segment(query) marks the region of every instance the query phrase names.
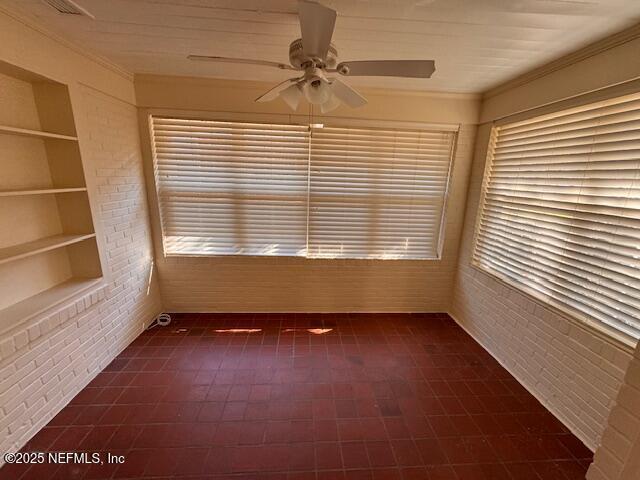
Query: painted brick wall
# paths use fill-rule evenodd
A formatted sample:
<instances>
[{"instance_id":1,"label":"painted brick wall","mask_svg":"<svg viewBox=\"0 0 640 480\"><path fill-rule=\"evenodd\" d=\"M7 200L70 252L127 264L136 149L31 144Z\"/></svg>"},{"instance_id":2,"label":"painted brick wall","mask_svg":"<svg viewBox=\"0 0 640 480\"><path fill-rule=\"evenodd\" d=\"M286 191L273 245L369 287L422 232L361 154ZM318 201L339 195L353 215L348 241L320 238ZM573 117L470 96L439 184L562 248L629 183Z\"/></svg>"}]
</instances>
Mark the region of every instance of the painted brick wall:
<instances>
[{"instance_id":1,"label":"painted brick wall","mask_svg":"<svg viewBox=\"0 0 640 480\"><path fill-rule=\"evenodd\" d=\"M618 392L631 357L632 350L615 343L598 333L591 331L545 307L528 296L471 266L471 257L476 216L484 171L490 125L482 125L479 129L469 187L466 218L451 312L455 319L556 416L593 450L599 442L610 410Z\"/></svg>"},{"instance_id":2,"label":"painted brick wall","mask_svg":"<svg viewBox=\"0 0 640 480\"><path fill-rule=\"evenodd\" d=\"M99 210L105 242L104 252L109 280L106 286L71 304L67 304L44 318L38 318L0 338L0 452L15 451L54 416L63 406L141 332L144 322L148 322L162 309L156 279L150 277L153 256L135 107L85 86L76 89L76 117L85 164L85 170L93 180L93 195Z\"/></svg>"},{"instance_id":3,"label":"painted brick wall","mask_svg":"<svg viewBox=\"0 0 640 480\"><path fill-rule=\"evenodd\" d=\"M610 413L607 427L602 437L602 442L596 452L594 460L587 474L587 480L632 480L640 478L640 344L636 348L634 357L631 361L615 405Z\"/></svg>"},{"instance_id":4,"label":"painted brick wall","mask_svg":"<svg viewBox=\"0 0 640 480\"><path fill-rule=\"evenodd\" d=\"M415 312L424 311L439 312L446 311L449 305L457 262L457 253L463 217L467 184L475 136L475 126L464 124L459 134L446 217L445 240L442 259L437 261L333 260L312 260L296 258L261 257L170 257L157 259L165 308L170 311L321 312L368 311Z\"/></svg>"}]
</instances>

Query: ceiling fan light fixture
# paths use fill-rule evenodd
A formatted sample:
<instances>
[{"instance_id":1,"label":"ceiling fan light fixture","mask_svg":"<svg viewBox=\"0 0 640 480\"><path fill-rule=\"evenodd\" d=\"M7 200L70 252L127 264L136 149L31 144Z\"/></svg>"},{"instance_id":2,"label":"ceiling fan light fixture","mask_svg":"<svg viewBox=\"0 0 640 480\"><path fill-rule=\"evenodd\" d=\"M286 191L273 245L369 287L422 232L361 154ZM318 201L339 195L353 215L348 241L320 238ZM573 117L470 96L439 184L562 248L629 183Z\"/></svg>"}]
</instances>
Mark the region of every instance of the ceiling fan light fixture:
<instances>
[{"instance_id":1,"label":"ceiling fan light fixture","mask_svg":"<svg viewBox=\"0 0 640 480\"><path fill-rule=\"evenodd\" d=\"M327 113L335 109L341 105L342 103L340 99L332 93L329 99L324 103L320 105L321 113Z\"/></svg>"},{"instance_id":2,"label":"ceiling fan light fixture","mask_svg":"<svg viewBox=\"0 0 640 480\"><path fill-rule=\"evenodd\" d=\"M292 110L296 111L303 96L301 91L300 84L296 83L283 90L280 94L281 97L285 102Z\"/></svg>"},{"instance_id":3,"label":"ceiling fan light fixture","mask_svg":"<svg viewBox=\"0 0 640 480\"><path fill-rule=\"evenodd\" d=\"M302 88L305 98L312 104L317 105L321 105L327 102L332 97L332 92L329 84L318 77L305 82Z\"/></svg>"}]
</instances>

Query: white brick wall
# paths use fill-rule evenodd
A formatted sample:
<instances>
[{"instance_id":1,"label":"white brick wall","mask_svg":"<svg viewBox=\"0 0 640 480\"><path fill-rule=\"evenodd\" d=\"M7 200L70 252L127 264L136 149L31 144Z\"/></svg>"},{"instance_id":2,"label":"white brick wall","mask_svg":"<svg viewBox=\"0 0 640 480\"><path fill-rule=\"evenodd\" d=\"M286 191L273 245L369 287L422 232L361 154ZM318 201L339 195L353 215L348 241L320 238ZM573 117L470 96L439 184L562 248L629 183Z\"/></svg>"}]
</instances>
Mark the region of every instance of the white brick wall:
<instances>
[{"instance_id":1,"label":"white brick wall","mask_svg":"<svg viewBox=\"0 0 640 480\"><path fill-rule=\"evenodd\" d=\"M167 310L177 311L258 312L343 312L348 311L393 312L446 311L450 303L453 280L457 264L457 254L466 198L466 188L472 156L476 127L471 125L462 125L459 135L446 217L443 258L437 261L333 260L310 260L297 258L259 257L177 257L157 258L164 304Z\"/></svg>"},{"instance_id":2,"label":"white brick wall","mask_svg":"<svg viewBox=\"0 0 640 480\"><path fill-rule=\"evenodd\" d=\"M607 427L602 437L602 441L597 450L592 464L587 474L587 480L634 480L640 478L640 345L638 345L629 366L615 405L611 411Z\"/></svg>"},{"instance_id":3,"label":"white brick wall","mask_svg":"<svg viewBox=\"0 0 640 480\"><path fill-rule=\"evenodd\" d=\"M490 130L489 124L479 127L467 202L467 210L451 311L456 320L553 413L593 450L599 442L610 410L615 399L631 357L630 349L620 347L608 341L604 337L586 329L536 302L528 296L471 266L473 236L486 156L486 151Z\"/></svg>"},{"instance_id":4,"label":"white brick wall","mask_svg":"<svg viewBox=\"0 0 640 480\"><path fill-rule=\"evenodd\" d=\"M43 426L81 389L142 331L143 322L148 322L162 309L155 277L149 286L149 275L153 257L135 107L88 87L82 86L74 91L81 97L77 99L76 119L79 129L86 171L95 184L94 197L99 208L106 249L104 253L109 281L107 286L12 331L0 339L0 452L17 450Z\"/></svg>"}]
</instances>

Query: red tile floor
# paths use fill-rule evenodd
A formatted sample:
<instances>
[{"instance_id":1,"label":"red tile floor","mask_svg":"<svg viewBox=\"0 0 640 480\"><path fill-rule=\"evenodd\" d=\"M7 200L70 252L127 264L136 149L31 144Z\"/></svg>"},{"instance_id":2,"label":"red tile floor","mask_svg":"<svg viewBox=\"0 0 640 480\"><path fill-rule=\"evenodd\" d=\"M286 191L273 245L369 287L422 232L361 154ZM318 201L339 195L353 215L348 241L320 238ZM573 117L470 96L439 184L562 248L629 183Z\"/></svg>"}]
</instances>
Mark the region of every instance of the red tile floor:
<instances>
[{"instance_id":1,"label":"red tile floor","mask_svg":"<svg viewBox=\"0 0 640 480\"><path fill-rule=\"evenodd\" d=\"M591 452L548 412L491 357L445 314L229 315L177 314L169 327L156 327L142 334L59 413L22 451L82 451L125 456L124 464L4 466L0 477L21 479L188 478L268 480L499 479L582 479L592 458Z\"/></svg>"}]
</instances>

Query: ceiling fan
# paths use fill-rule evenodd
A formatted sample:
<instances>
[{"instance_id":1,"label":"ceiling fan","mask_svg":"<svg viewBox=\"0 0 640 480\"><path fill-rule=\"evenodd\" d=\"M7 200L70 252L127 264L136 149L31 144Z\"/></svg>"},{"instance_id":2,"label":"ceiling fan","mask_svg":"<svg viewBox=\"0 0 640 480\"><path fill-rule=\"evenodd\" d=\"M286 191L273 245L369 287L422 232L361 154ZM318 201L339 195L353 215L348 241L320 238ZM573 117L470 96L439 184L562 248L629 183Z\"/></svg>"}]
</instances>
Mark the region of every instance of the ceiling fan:
<instances>
[{"instance_id":1,"label":"ceiling fan","mask_svg":"<svg viewBox=\"0 0 640 480\"><path fill-rule=\"evenodd\" d=\"M355 90L336 77L330 77L326 75L335 73L345 76L387 76L421 78L429 78L435 70L434 60L383 60L338 62L338 53L336 47L331 42L337 14L334 10L314 2L306 0L300 0L298 5L301 31L301 38L293 41L289 48L290 65L269 61L215 56L193 55L188 56L190 60L248 64L272 67L303 72L301 76L287 79L256 99L255 102L268 102L280 97L295 111L301 99L306 98L312 105L319 105L323 114L332 110L344 103L351 107L358 107L367 103L366 99Z\"/></svg>"}]
</instances>

